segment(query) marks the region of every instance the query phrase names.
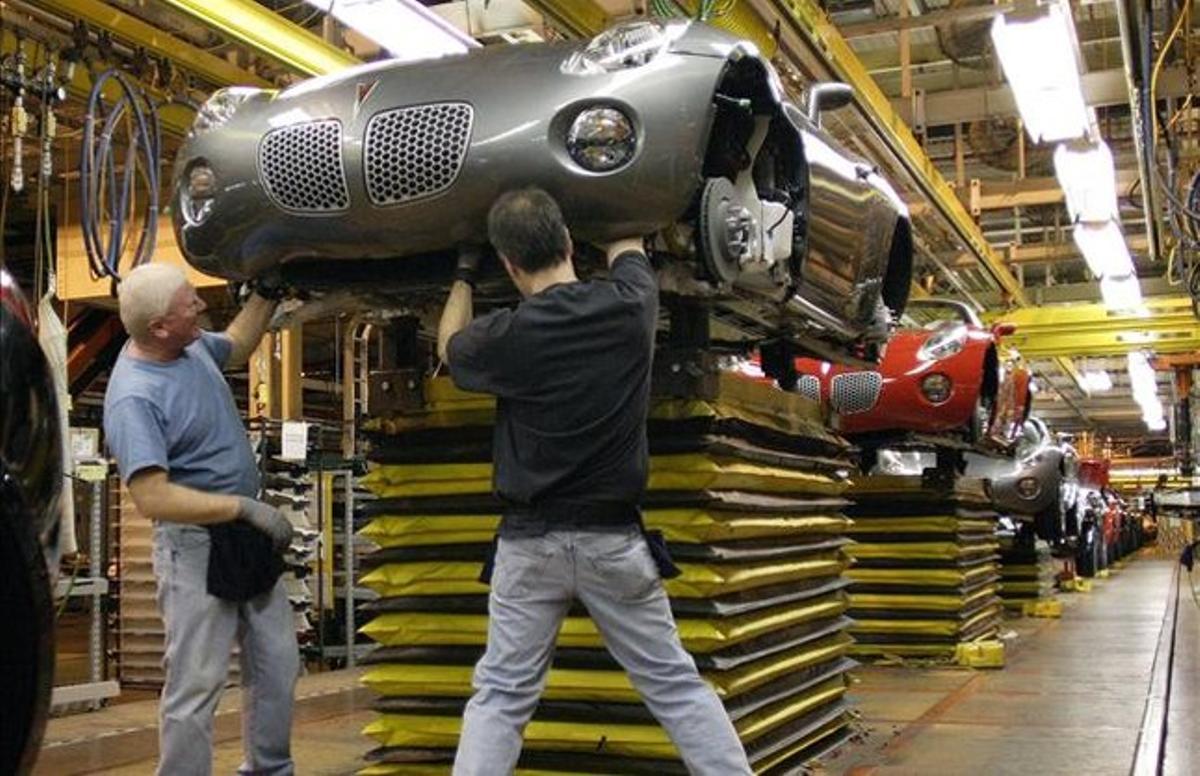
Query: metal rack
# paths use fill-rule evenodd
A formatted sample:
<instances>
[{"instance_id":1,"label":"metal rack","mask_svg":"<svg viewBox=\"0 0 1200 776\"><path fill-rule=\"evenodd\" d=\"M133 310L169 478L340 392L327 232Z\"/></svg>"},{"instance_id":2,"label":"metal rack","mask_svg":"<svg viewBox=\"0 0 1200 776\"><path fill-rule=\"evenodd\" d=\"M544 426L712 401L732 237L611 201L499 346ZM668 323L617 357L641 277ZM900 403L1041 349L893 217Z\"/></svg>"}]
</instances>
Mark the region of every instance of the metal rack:
<instances>
[{"instance_id":1,"label":"metal rack","mask_svg":"<svg viewBox=\"0 0 1200 776\"><path fill-rule=\"evenodd\" d=\"M89 661L89 682L53 687L51 701L52 711L83 706L91 710L99 709L103 701L120 695L120 687L117 681L104 678L104 627L103 598L109 594L109 584L102 567L103 529L103 505L107 475L107 463L78 463L75 470L76 477L92 484L92 495L89 519L89 563L88 576L82 579L58 579L54 597L90 597L90 618L88 651Z\"/></svg>"},{"instance_id":2,"label":"metal rack","mask_svg":"<svg viewBox=\"0 0 1200 776\"><path fill-rule=\"evenodd\" d=\"M332 606L324 607L322 612L340 607L343 617L343 645L320 645L319 652L321 659L345 660L347 667L354 667L361 658L374 647L369 644L356 645L357 619L357 604L375 597L371 591L354 585L358 570L356 560L356 547L361 546L362 540L355 536L356 473L350 468L322 469L319 474L322 481L320 487L322 503L322 546L321 559L322 590L328 592ZM339 514L334 514L332 495L336 487L341 489L343 504ZM339 545L342 551L341 564L335 564L335 550ZM324 636L324 628L318 628L319 635Z\"/></svg>"}]
</instances>

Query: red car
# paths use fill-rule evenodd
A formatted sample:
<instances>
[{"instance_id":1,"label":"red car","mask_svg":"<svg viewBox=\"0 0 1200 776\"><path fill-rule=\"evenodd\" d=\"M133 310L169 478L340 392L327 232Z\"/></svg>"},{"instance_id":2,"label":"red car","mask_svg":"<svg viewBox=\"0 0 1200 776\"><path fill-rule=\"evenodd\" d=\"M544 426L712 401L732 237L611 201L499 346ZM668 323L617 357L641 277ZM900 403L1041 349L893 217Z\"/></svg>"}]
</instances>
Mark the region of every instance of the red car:
<instances>
[{"instance_id":1,"label":"red car","mask_svg":"<svg viewBox=\"0 0 1200 776\"><path fill-rule=\"evenodd\" d=\"M830 410L837 428L847 436L889 432L962 433L971 443L1007 451L1015 443L1031 404L1031 377L1024 365L1003 363L999 347L1001 338L1013 332L1013 325L1001 323L987 329L968 305L950 300L910 300L906 316L909 326L892 334L877 370L835 365L807 358L795 359L798 392L821 401Z\"/></svg>"}]
</instances>

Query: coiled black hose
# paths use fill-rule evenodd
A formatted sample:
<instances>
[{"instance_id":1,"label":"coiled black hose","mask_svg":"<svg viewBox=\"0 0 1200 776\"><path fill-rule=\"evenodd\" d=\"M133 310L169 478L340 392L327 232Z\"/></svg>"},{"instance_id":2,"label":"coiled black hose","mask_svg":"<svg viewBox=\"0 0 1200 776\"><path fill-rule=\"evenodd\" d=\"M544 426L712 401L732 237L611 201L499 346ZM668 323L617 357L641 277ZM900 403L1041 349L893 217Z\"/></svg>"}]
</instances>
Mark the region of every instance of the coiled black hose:
<instances>
[{"instance_id":1,"label":"coiled black hose","mask_svg":"<svg viewBox=\"0 0 1200 776\"><path fill-rule=\"evenodd\" d=\"M150 260L155 250L158 226L161 131L156 108L143 91L121 72L110 68L95 80L89 98L82 142L80 178L81 226L86 253L95 276L120 279L118 268L127 236L128 221L134 214L130 212L138 169L143 173L147 190L142 229L131 262L135 267ZM113 138L127 114L131 123L123 173L118 181L118 170L113 147ZM106 108L102 89L110 82L117 84L121 95L112 106ZM103 223L107 214L107 236Z\"/></svg>"}]
</instances>

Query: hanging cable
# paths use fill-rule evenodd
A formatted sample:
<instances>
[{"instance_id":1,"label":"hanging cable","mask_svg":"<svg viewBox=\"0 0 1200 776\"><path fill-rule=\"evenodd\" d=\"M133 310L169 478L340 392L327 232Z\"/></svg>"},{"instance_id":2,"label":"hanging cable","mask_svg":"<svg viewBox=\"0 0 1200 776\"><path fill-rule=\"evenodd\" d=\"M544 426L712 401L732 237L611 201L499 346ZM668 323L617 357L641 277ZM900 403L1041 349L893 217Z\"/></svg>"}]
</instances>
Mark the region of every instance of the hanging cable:
<instances>
[{"instance_id":1,"label":"hanging cable","mask_svg":"<svg viewBox=\"0 0 1200 776\"><path fill-rule=\"evenodd\" d=\"M124 73L111 69L96 78L89 97L81 150L80 183L81 227L85 248L94 276L120 279L118 268L134 218L134 193L139 171L144 177L147 193L142 213L143 225L133 253L132 266L136 267L151 260L155 249L158 225L161 133L156 106ZM114 137L123 125L126 129L127 143L123 169L118 179L118 166L113 144ZM112 106L106 106L102 90L110 81L118 84L120 96Z\"/></svg>"}]
</instances>

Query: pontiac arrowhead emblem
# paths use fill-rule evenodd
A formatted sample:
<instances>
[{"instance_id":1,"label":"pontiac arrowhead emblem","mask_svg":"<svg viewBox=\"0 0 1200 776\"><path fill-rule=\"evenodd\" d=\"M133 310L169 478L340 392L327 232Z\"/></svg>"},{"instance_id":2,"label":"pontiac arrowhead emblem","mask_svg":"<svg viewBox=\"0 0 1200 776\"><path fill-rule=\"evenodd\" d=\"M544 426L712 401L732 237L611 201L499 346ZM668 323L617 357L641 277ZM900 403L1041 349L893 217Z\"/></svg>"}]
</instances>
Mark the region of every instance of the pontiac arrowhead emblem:
<instances>
[{"instance_id":1,"label":"pontiac arrowhead emblem","mask_svg":"<svg viewBox=\"0 0 1200 776\"><path fill-rule=\"evenodd\" d=\"M368 83L358 83L356 86L356 98L354 110L356 117L362 105L366 102L377 87L379 83L378 78Z\"/></svg>"}]
</instances>

